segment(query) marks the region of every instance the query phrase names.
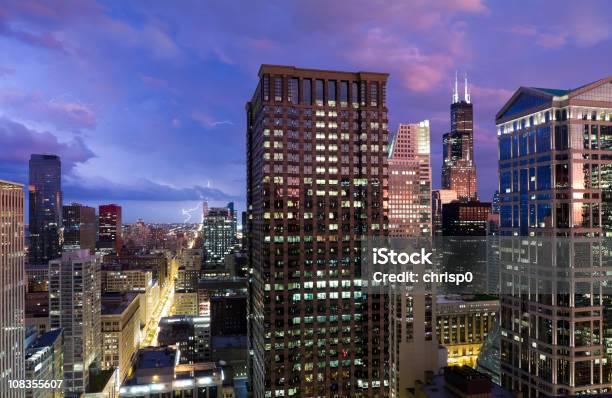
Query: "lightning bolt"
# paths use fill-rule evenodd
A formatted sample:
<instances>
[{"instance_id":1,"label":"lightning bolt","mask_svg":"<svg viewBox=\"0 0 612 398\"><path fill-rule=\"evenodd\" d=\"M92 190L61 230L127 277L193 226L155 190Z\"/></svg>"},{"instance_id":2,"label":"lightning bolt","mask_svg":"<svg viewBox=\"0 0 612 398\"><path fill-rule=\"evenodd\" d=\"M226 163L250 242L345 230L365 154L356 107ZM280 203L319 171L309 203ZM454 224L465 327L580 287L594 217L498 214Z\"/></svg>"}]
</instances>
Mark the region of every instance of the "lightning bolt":
<instances>
[{"instance_id":1,"label":"lightning bolt","mask_svg":"<svg viewBox=\"0 0 612 398\"><path fill-rule=\"evenodd\" d=\"M200 208L201 199L200 202L194 207L190 209L183 209L181 210L183 215L187 217L186 218L184 221L184 223L188 223L189 221L192 217L192 213Z\"/></svg>"}]
</instances>

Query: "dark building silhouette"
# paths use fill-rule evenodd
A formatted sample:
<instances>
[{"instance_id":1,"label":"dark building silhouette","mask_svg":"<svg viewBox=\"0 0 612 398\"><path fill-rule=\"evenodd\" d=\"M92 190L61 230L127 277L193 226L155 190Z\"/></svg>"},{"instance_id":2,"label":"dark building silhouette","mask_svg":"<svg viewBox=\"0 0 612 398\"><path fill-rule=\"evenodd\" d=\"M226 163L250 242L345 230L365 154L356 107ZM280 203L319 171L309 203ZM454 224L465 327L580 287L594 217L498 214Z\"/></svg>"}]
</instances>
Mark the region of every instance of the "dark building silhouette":
<instances>
[{"instance_id":1,"label":"dark building silhouette","mask_svg":"<svg viewBox=\"0 0 612 398\"><path fill-rule=\"evenodd\" d=\"M75 203L72 204L63 206L62 217L64 232L63 250L88 249L92 254L95 250L96 242L96 216L94 208Z\"/></svg>"},{"instance_id":2,"label":"dark building silhouette","mask_svg":"<svg viewBox=\"0 0 612 398\"><path fill-rule=\"evenodd\" d=\"M491 214L491 203L478 201L464 202L456 201L442 205L442 224L444 236L487 236L487 228L489 221L489 214Z\"/></svg>"},{"instance_id":3,"label":"dark building silhouette","mask_svg":"<svg viewBox=\"0 0 612 398\"><path fill-rule=\"evenodd\" d=\"M180 351L179 363L184 364L190 364L210 361L212 352L211 340L210 317L202 316L175 315L175 316L161 318L159 325L159 330L158 341L161 346L166 346L175 345Z\"/></svg>"},{"instance_id":4,"label":"dark building silhouette","mask_svg":"<svg viewBox=\"0 0 612 398\"><path fill-rule=\"evenodd\" d=\"M29 163L29 229L30 235L29 244L29 264L46 264L50 260L60 257L62 248L60 242L62 222L61 162L59 157L55 155L32 154Z\"/></svg>"},{"instance_id":5,"label":"dark building silhouette","mask_svg":"<svg viewBox=\"0 0 612 398\"><path fill-rule=\"evenodd\" d=\"M212 332L213 336L228 335L247 335L247 300L246 296L236 295L234 296L215 296L210 298L211 322Z\"/></svg>"},{"instance_id":6,"label":"dark building silhouette","mask_svg":"<svg viewBox=\"0 0 612 398\"><path fill-rule=\"evenodd\" d=\"M474 162L473 121L473 105L471 102L466 79L465 82L465 91L464 98L460 101L458 93L457 80L455 80L455 87L451 109L451 128L450 132L443 135L443 154L442 177L442 188L456 190L458 198L465 200L473 199L477 199L477 193L476 170Z\"/></svg>"},{"instance_id":7,"label":"dark building silhouette","mask_svg":"<svg viewBox=\"0 0 612 398\"><path fill-rule=\"evenodd\" d=\"M253 353L248 361L253 397L284 396L386 396L388 380L386 370L388 336L385 312L385 297L363 294L359 281L360 248L366 235L386 235L388 222L386 207L388 124L386 100L386 85L388 74L364 72L355 73L295 68L288 66L261 65L255 94L247 105L247 165L248 253L251 263L249 347Z\"/></svg>"}]
</instances>

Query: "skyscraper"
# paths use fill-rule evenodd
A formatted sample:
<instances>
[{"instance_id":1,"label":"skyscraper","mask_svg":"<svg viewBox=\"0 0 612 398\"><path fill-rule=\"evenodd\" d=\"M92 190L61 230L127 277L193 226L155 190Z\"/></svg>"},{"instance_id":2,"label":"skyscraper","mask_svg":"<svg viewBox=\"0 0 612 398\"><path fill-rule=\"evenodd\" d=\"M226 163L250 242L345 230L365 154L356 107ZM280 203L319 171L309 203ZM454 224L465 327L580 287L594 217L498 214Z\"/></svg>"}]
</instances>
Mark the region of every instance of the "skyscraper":
<instances>
[{"instance_id":1,"label":"skyscraper","mask_svg":"<svg viewBox=\"0 0 612 398\"><path fill-rule=\"evenodd\" d=\"M96 216L94 208L82 205L78 203L71 203L73 204L63 206L62 215L62 220L64 231L63 251L68 251L78 249L88 249L92 254L95 250L96 240Z\"/></svg>"},{"instance_id":2,"label":"skyscraper","mask_svg":"<svg viewBox=\"0 0 612 398\"><path fill-rule=\"evenodd\" d=\"M25 380L24 343L25 338L24 329L25 306L24 299L25 292L24 257L24 200L23 185L0 180L0 396L10 398L24 397L24 389L9 388L9 380Z\"/></svg>"},{"instance_id":3,"label":"skyscraper","mask_svg":"<svg viewBox=\"0 0 612 398\"><path fill-rule=\"evenodd\" d=\"M463 99L459 100L457 77L456 77L453 97L453 101L450 108L451 112L451 128L450 132L443 135L443 154L442 177L442 188L455 190L459 199L466 200L475 199L477 196L476 170L474 162L473 149L473 106L471 102L468 87L467 76L465 80L465 90Z\"/></svg>"},{"instance_id":4,"label":"skyscraper","mask_svg":"<svg viewBox=\"0 0 612 398\"><path fill-rule=\"evenodd\" d=\"M573 395L609 392L612 384L612 356L608 348L612 337L610 319L610 293L603 294L602 282L611 283L603 270L609 270L609 241L601 239L612 234L612 76L572 90L520 87L496 115L497 132L499 144L500 234L507 236L518 235L521 241L500 238L501 265L500 273L513 269L522 272L525 266L540 267L539 275L554 269L556 278L548 292L542 281L522 281L538 287L539 295L520 286L520 276L509 275L514 291L501 296L501 381L503 386L523 393L524 397Z\"/></svg>"},{"instance_id":5,"label":"skyscraper","mask_svg":"<svg viewBox=\"0 0 612 398\"><path fill-rule=\"evenodd\" d=\"M99 231L98 235L99 245L100 248L113 249L118 253L120 252L122 245L122 207L116 204L99 205Z\"/></svg>"},{"instance_id":6,"label":"skyscraper","mask_svg":"<svg viewBox=\"0 0 612 398\"><path fill-rule=\"evenodd\" d=\"M61 253L61 244L60 239L61 235L62 219L61 164L60 158L55 155L48 155L32 154L29 163L29 231L30 235L29 244L29 264L46 264L49 260L59 257Z\"/></svg>"},{"instance_id":7,"label":"skyscraper","mask_svg":"<svg viewBox=\"0 0 612 398\"><path fill-rule=\"evenodd\" d=\"M391 144L389 154L389 235L401 237L432 236L431 180L429 126L429 120L414 124L400 124Z\"/></svg>"},{"instance_id":8,"label":"skyscraper","mask_svg":"<svg viewBox=\"0 0 612 398\"><path fill-rule=\"evenodd\" d=\"M211 266L224 264L225 256L231 253L235 243L236 221L231 209L227 207L213 207L208 209L203 221L203 235L204 257L204 265Z\"/></svg>"},{"instance_id":9,"label":"skyscraper","mask_svg":"<svg viewBox=\"0 0 612 398\"><path fill-rule=\"evenodd\" d=\"M101 356L101 301L100 270L101 258L95 255L91 255L88 250L76 250L62 254L61 258L50 261L49 266L50 281L49 286L49 317L51 329L64 328L64 365L65 389L67 396L78 396L87 390L90 367L98 367Z\"/></svg>"},{"instance_id":10,"label":"skyscraper","mask_svg":"<svg viewBox=\"0 0 612 398\"><path fill-rule=\"evenodd\" d=\"M247 172L248 250L251 268L249 345L252 354L249 360L249 374L254 397L285 396L385 396L389 378L385 369L388 341L385 313L385 296L361 294L360 251L365 236L387 235L387 147L388 141L386 95L387 73L325 71L284 66L261 65L258 83L251 101L247 103Z\"/></svg>"}]
</instances>

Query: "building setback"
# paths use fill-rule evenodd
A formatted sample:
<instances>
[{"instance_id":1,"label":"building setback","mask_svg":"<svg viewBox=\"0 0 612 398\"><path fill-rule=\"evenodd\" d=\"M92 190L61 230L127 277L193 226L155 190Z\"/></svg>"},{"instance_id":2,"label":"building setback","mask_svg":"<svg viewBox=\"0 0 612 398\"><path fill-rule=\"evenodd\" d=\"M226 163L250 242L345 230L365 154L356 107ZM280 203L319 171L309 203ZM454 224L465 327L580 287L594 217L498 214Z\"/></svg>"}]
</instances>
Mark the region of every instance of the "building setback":
<instances>
[{"instance_id":1,"label":"building setback","mask_svg":"<svg viewBox=\"0 0 612 398\"><path fill-rule=\"evenodd\" d=\"M24 200L23 185L11 182L0 180L0 343L0 396L10 398L24 397L24 389L9 388L9 380L25 380L24 345L25 336L24 329L25 305L24 301L25 291L24 262L25 258L24 239Z\"/></svg>"},{"instance_id":2,"label":"building setback","mask_svg":"<svg viewBox=\"0 0 612 398\"><path fill-rule=\"evenodd\" d=\"M450 132L443 135L443 154L442 177L442 189L448 189L455 190L459 199L468 200L477 198L477 191L476 170L474 162L473 121L473 105L471 102L466 79L465 82L465 91L464 98L460 100L458 92L457 81L456 79L452 105L451 103L451 128Z\"/></svg>"},{"instance_id":3,"label":"building setback","mask_svg":"<svg viewBox=\"0 0 612 398\"><path fill-rule=\"evenodd\" d=\"M360 274L360 249L365 236L386 235L388 231L387 200L387 150L388 140L386 94L387 74L364 72L355 73L295 68L290 66L261 65L258 83L251 101L247 103L247 190L248 248L251 265L249 347L252 352L249 365L251 387L255 398L281 395L306 397L335 395L344 397L385 396L389 379L384 368L387 358L387 331L384 296L362 294Z\"/></svg>"}]
</instances>

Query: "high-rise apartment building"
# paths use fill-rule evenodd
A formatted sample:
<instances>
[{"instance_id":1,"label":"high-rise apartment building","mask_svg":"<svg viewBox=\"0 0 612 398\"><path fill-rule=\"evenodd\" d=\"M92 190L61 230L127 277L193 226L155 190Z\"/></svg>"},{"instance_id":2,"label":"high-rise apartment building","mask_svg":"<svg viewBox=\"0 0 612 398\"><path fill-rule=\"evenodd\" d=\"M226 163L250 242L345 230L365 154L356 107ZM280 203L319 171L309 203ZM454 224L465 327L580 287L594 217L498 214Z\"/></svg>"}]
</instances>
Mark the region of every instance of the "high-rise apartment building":
<instances>
[{"instance_id":1,"label":"high-rise apartment building","mask_svg":"<svg viewBox=\"0 0 612 398\"><path fill-rule=\"evenodd\" d=\"M412 124L400 124L396 133L390 145L389 162L389 235L400 237L432 236L431 178L430 155L430 141L429 120L418 123Z\"/></svg>"},{"instance_id":2,"label":"high-rise apartment building","mask_svg":"<svg viewBox=\"0 0 612 398\"><path fill-rule=\"evenodd\" d=\"M384 296L363 294L360 267L362 241L369 236L387 235L387 150L388 140L386 94L387 73L345 72L305 69L286 66L261 65L257 87L251 101L247 103L247 171L248 253L252 269L250 293L249 374L254 397L293 396L297 397L334 396L342 397L385 396L389 387L386 369L388 337Z\"/></svg>"},{"instance_id":3,"label":"high-rise apartment building","mask_svg":"<svg viewBox=\"0 0 612 398\"><path fill-rule=\"evenodd\" d=\"M98 241L100 248L109 249L114 249L116 253L120 252L122 245L122 207L116 204L99 205Z\"/></svg>"},{"instance_id":4,"label":"high-rise apartment building","mask_svg":"<svg viewBox=\"0 0 612 398\"><path fill-rule=\"evenodd\" d=\"M25 380L24 345L25 336L24 329L25 305L24 301L25 289L24 258L25 254L24 243L24 200L23 185L11 182L0 180L0 396L10 398L24 397L24 390L9 388L9 380Z\"/></svg>"},{"instance_id":5,"label":"high-rise apartment building","mask_svg":"<svg viewBox=\"0 0 612 398\"><path fill-rule=\"evenodd\" d=\"M32 154L29 163L29 248L29 264L45 264L61 255L62 200L61 181L61 162L59 157L55 155L46 155Z\"/></svg>"},{"instance_id":6,"label":"high-rise apartment building","mask_svg":"<svg viewBox=\"0 0 612 398\"><path fill-rule=\"evenodd\" d=\"M389 148L389 236L403 238L432 237L432 203L430 153L430 139L429 122L426 120L415 124L400 124ZM408 388L414 388L416 380L423 380L427 371L436 372L440 367L438 359L438 345L435 333L435 296L430 294L409 295L403 289L389 295L389 361L390 397L404 397ZM423 358L420 362L409 359L417 356Z\"/></svg>"},{"instance_id":7,"label":"high-rise apartment building","mask_svg":"<svg viewBox=\"0 0 612 398\"><path fill-rule=\"evenodd\" d=\"M64 377L66 396L78 396L87 390L90 367L99 366L101 345L100 304L100 265L101 261L100 257L90 254L88 250L76 250L62 254L61 258L50 261L49 266L49 317L51 329L64 328Z\"/></svg>"},{"instance_id":8,"label":"high-rise apartment building","mask_svg":"<svg viewBox=\"0 0 612 398\"><path fill-rule=\"evenodd\" d=\"M457 80L455 80L455 85L453 97L453 101L450 108L451 112L451 128L450 132L443 135L443 154L442 177L442 188L456 190L458 198L465 200L474 199L477 197L476 167L475 169L473 150L474 146L473 137L473 107L468 90L467 78L466 77L464 98L460 100L458 92Z\"/></svg>"},{"instance_id":9,"label":"high-rise apartment building","mask_svg":"<svg viewBox=\"0 0 612 398\"><path fill-rule=\"evenodd\" d=\"M562 396L609 392L612 385L612 357L608 348L612 338L609 312L610 294L604 292L603 285L610 283L604 271L609 263L609 241L604 239L612 234L612 76L572 90L520 87L496 115L497 132L499 144L499 180L501 273L514 269L527 276L526 266L539 267L539 276L556 266L555 276L560 280L526 280L543 294L521 287L520 275L502 275L513 288L501 297L501 381L503 386L522 393L524 397L545 396ZM503 238L515 235L521 239Z\"/></svg>"},{"instance_id":10,"label":"high-rise apartment building","mask_svg":"<svg viewBox=\"0 0 612 398\"><path fill-rule=\"evenodd\" d=\"M207 266L216 266L224 264L226 256L231 253L235 244L236 222L235 216L229 207L213 207L208 209L203 221L203 234L204 264Z\"/></svg>"},{"instance_id":11,"label":"high-rise apartment building","mask_svg":"<svg viewBox=\"0 0 612 398\"><path fill-rule=\"evenodd\" d=\"M82 205L78 203L71 203L73 204L63 206L62 213L62 221L64 232L63 250L68 251L78 249L86 249L93 253L96 245L96 219L95 208Z\"/></svg>"}]
</instances>

